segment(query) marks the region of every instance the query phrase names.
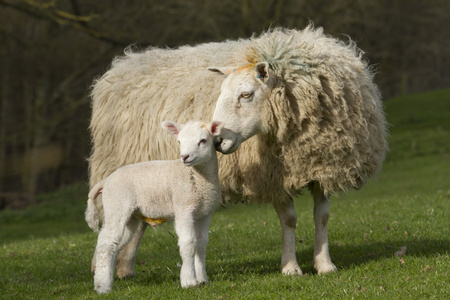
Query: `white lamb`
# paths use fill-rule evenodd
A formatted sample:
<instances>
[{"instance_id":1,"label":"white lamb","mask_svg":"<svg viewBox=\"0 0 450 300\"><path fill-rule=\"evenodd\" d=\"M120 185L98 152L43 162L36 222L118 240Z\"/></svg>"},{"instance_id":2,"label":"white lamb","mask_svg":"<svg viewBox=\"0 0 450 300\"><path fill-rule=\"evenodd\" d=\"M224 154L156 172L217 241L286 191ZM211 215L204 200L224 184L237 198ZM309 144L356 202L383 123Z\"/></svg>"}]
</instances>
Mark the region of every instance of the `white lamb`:
<instances>
[{"instance_id":1,"label":"white lamb","mask_svg":"<svg viewBox=\"0 0 450 300\"><path fill-rule=\"evenodd\" d=\"M97 195L103 194L104 223L99 235L94 257L95 261L94 289L99 293L107 293L112 290L114 271L118 252L126 245L135 234L142 222L157 223L170 219L174 219L182 263L180 279L183 288L208 282L205 266L205 260L209 226L213 210L221 200L221 194L218 175L218 160L212 137L220 133L223 124L217 122L206 125L196 120L183 125L165 120L161 125L166 130L177 137L180 144L181 160L150 161L121 167L105 179L95 185L90 192L86 214L86 221L94 231L98 231L99 223L98 210L94 202Z\"/></svg>"}]
</instances>

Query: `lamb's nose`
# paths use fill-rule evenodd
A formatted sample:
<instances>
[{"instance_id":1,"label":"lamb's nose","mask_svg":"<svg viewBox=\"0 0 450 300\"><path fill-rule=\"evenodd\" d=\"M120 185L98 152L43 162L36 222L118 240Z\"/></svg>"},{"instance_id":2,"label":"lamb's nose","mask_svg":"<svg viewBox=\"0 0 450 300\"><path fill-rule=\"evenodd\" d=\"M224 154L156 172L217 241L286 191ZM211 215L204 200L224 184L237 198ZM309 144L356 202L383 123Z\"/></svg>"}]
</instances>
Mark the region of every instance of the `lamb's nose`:
<instances>
[{"instance_id":1,"label":"lamb's nose","mask_svg":"<svg viewBox=\"0 0 450 300\"><path fill-rule=\"evenodd\" d=\"M191 156L188 154L184 155L181 155L182 161L184 162L188 161L186 160Z\"/></svg>"}]
</instances>

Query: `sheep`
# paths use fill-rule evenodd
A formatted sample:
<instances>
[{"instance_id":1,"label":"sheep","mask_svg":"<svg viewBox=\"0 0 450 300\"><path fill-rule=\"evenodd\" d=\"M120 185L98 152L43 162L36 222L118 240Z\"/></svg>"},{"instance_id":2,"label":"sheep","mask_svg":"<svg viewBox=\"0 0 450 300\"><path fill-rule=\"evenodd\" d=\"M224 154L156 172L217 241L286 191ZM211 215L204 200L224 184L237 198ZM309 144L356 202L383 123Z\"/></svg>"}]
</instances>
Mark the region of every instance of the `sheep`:
<instances>
[{"instance_id":1,"label":"sheep","mask_svg":"<svg viewBox=\"0 0 450 300\"><path fill-rule=\"evenodd\" d=\"M387 133L380 92L373 81L374 72L363 58L363 52L351 41L346 43L325 35L322 29L309 26L302 30L275 28L251 38L170 49L151 48L142 52L126 51L125 55L115 59L110 69L94 83L92 91L92 120L90 126L93 148L90 160L90 181L92 185L121 165L150 159L168 159L175 155L165 137L156 132L157 123L164 119L175 118L182 121L201 117L222 120L226 123L217 140L217 148L226 154L219 154L219 176L223 196L226 202L244 202L271 203L276 210L282 230L281 270L283 274L302 275L295 253L295 232L297 221L293 200L306 188L310 189L314 202L315 239L314 248L314 266L319 274L337 270L329 255L327 229L329 210L329 197L353 188L358 189L380 170L387 148ZM117 273L119 277L133 276L134 255L145 229L141 229L119 255ZM246 118L258 117L247 124Z\"/></svg>"},{"instance_id":2,"label":"sheep","mask_svg":"<svg viewBox=\"0 0 450 300\"><path fill-rule=\"evenodd\" d=\"M169 219L174 219L182 263L180 275L181 286L185 288L208 282L205 266L206 249L208 242L208 230L213 211L221 199L221 194L218 175L218 163L216 151L213 144L213 136L220 132L221 124L216 122L206 125L197 121L182 125L165 120L161 126L177 137L180 144L181 160L149 161L123 166L95 185L89 193L85 220L94 231L98 231L99 222L97 209L94 202L95 197L102 193L104 220L95 251L94 287L99 294L111 292L117 253L135 234L137 229L147 222L154 226Z\"/></svg>"}]
</instances>

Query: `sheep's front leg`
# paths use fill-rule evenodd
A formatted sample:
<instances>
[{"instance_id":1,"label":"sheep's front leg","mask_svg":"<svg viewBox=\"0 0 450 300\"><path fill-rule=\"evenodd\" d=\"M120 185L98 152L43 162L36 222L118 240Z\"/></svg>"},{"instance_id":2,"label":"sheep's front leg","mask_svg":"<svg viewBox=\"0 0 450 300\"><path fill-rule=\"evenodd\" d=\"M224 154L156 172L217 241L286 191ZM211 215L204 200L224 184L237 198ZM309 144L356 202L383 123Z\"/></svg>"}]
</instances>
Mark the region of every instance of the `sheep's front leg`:
<instances>
[{"instance_id":1,"label":"sheep's front leg","mask_svg":"<svg viewBox=\"0 0 450 300\"><path fill-rule=\"evenodd\" d=\"M195 266L196 278L199 283L207 283L208 281L205 262L207 245L209 241L209 226L211 221L212 213L200 219L195 221L195 231L197 244L195 255Z\"/></svg>"},{"instance_id":2,"label":"sheep's front leg","mask_svg":"<svg viewBox=\"0 0 450 300\"><path fill-rule=\"evenodd\" d=\"M301 275L303 274L297 262L296 256L295 235L295 231L297 223L297 218L294 205L292 197L283 205L274 205L279 218L282 229L283 241L282 257L281 262L281 270L283 274L290 275Z\"/></svg>"},{"instance_id":3,"label":"sheep's front leg","mask_svg":"<svg viewBox=\"0 0 450 300\"><path fill-rule=\"evenodd\" d=\"M331 272L336 270L335 266L332 262L329 254L328 241L327 229L327 225L329 214L329 199L324 195L323 191L318 183L315 183L312 188L312 192L314 200L314 212L315 232L314 255L314 266L319 274Z\"/></svg>"},{"instance_id":4,"label":"sheep's front leg","mask_svg":"<svg viewBox=\"0 0 450 300\"><path fill-rule=\"evenodd\" d=\"M131 239L120 252L117 261L117 274L119 278L127 278L135 276L134 269L134 265L137 254L138 248L146 229L147 225L145 222L140 222L136 229L135 233Z\"/></svg>"},{"instance_id":5,"label":"sheep's front leg","mask_svg":"<svg viewBox=\"0 0 450 300\"><path fill-rule=\"evenodd\" d=\"M195 267L195 259L194 259L196 248L196 244L194 224L193 215L184 213L175 217L175 229L178 236L178 244L180 249L180 253L182 260L182 265L180 274L181 287L185 288L199 284L196 278Z\"/></svg>"}]
</instances>

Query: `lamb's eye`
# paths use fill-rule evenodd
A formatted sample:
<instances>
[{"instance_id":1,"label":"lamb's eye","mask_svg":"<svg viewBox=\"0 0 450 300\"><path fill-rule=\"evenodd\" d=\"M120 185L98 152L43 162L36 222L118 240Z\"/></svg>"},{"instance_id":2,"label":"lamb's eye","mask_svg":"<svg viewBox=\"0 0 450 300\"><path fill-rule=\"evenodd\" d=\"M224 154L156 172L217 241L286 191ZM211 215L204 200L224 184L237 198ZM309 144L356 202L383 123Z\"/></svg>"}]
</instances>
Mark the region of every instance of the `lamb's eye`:
<instances>
[{"instance_id":1,"label":"lamb's eye","mask_svg":"<svg viewBox=\"0 0 450 300\"><path fill-rule=\"evenodd\" d=\"M199 143L198 144L198 145L206 143L206 139L201 139Z\"/></svg>"},{"instance_id":2,"label":"lamb's eye","mask_svg":"<svg viewBox=\"0 0 450 300\"><path fill-rule=\"evenodd\" d=\"M241 95L241 97L247 99L251 97L252 95L252 93L250 92L242 92Z\"/></svg>"}]
</instances>

